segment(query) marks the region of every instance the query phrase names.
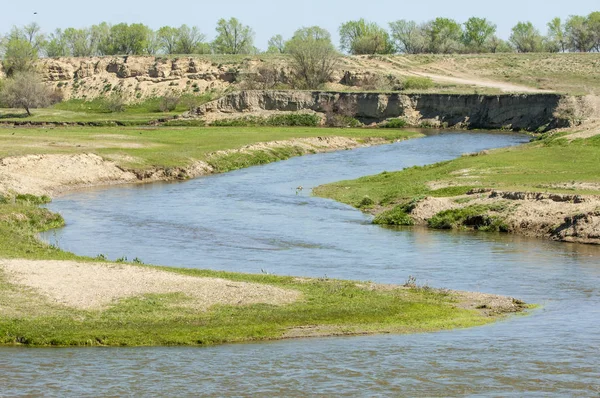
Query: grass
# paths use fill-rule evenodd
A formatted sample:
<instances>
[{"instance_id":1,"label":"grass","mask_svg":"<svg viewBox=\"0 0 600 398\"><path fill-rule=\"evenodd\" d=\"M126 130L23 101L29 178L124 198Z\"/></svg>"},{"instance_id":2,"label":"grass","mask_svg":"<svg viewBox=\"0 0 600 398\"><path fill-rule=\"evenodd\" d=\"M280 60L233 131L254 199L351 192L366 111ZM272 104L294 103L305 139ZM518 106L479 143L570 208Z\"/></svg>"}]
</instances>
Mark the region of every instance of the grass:
<instances>
[{"instance_id":1,"label":"grass","mask_svg":"<svg viewBox=\"0 0 600 398\"><path fill-rule=\"evenodd\" d=\"M401 205L417 197L424 196L450 197L464 194L474 188L488 188L510 191L534 191L577 194L600 194L600 136L584 139L576 139L571 142L563 135L546 136L540 140L516 147L490 151L476 156L466 156L453 160L421 167L413 167L397 172L385 172L379 175L363 177L356 180L339 182L318 187L314 192L319 196L331 198L358 207L362 198L367 195L374 200L377 205L387 208L396 205ZM449 186L448 188L436 189L430 187L432 183ZM598 188L591 186L579 187L578 183L598 184Z\"/></svg>"},{"instance_id":2,"label":"grass","mask_svg":"<svg viewBox=\"0 0 600 398\"><path fill-rule=\"evenodd\" d=\"M0 122L8 123L12 122L59 123L79 123L99 126L112 124L125 125L145 125L153 121L178 115L188 110L191 100L196 106L207 102L213 99L213 94L206 93L198 96L183 95L173 110L164 112L160 110L161 98L157 97L149 98L137 103L125 105L123 112L111 112L108 108L106 100L102 98L87 101L79 99L73 99L61 102L49 108L36 109L32 110L32 116L28 117L22 109L3 109L0 115Z\"/></svg>"},{"instance_id":3,"label":"grass","mask_svg":"<svg viewBox=\"0 0 600 398\"><path fill-rule=\"evenodd\" d=\"M391 141L419 136L418 133L397 130L330 128L288 127L94 127L51 128L28 128L0 129L0 157L34 154L62 154L95 153L105 158L113 160L123 167L136 170L142 170L154 168L184 167L197 160L206 160L221 171L288 158L298 154L296 150L268 151L253 154L238 153L220 159L210 158L210 154L216 151L240 148L255 143L298 138L339 136L365 140L380 137ZM230 165L238 163L236 167Z\"/></svg>"},{"instance_id":4,"label":"grass","mask_svg":"<svg viewBox=\"0 0 600 398\"><path fill-rule=\"evenodd\" d=\"M206 311L199 311L190 306L190 298L182 294L151 294L122 300L105 310L80 310L53 303L34 291L12 284L0 268L0 345L59 346L105 345L120 346L159 345L209 345L234 342L267 340L293 336L298 328L309 328L323 334L345 334L386 332L403 333L425 332L482 325L494 321L498 317L485 316L476 311L457 308L455 298L447 292L415 287L404 289L371 289L352 281L333 280L328 278L306 279L268 275L257 275L164 267L153 267L169 272L198 277L216 277L230 280L265 284L302 291L302 299L286 306L259 305L233 306L215 306ZM0 203L0 258L75 260L85 263L95 259L76 256L36 240L36 232L61 225L62 218L38 207L39 200L17 200L10 198ZM129 266L150 267L146 265L130 264Z\"/></svg>"}]
</instances>

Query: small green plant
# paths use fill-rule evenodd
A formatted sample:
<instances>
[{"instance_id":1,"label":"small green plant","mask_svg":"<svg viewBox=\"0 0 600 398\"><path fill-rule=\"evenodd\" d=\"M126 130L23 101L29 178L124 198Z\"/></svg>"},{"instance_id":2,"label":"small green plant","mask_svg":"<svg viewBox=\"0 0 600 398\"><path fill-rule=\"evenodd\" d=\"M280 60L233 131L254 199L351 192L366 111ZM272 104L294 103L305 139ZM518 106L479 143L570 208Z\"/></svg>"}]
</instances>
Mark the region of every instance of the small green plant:
<instances>
[{"instance_id":1,"label":"small green plant","mask_svg":"<svg viewBox=\"0 0 600 398\"><path fill-rule=\"evenodd\" d=\"M368 196L364 196L359 203L357 207L360 208L365 208L373 206L375 203L373 199L372 199Z\"/></svg>"},{"instance_id":2,"label":"small green plant","mask_svg":"<svg viewBox=\"0 0 600 398\"><path fill-rule=\"evenodd\" d=\"M96 260L101 261L108 261L108 259L106 255L102 254L98 254L95 258Z\"/></svg>"},{"instance_id":3,"label":"small green plant","mask_svg":"<svg viewBox=\"0 0 600 398\"><path fill-rule=\"evenodd\" d=\"M403 119L399 118L393 118L395 119L391 119L387 120L387 122L379 124L378 127L385 128L403 128L407 126L407 121Z\"/></svg>"}]
</instances>

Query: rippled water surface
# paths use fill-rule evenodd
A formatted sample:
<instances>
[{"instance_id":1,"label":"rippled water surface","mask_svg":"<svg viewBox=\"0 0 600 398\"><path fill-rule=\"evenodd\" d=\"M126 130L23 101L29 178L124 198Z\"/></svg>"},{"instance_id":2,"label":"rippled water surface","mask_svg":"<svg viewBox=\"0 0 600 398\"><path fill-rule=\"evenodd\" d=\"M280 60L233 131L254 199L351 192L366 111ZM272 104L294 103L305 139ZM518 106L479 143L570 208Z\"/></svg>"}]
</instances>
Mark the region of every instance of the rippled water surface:
<instances>
[{"instance_id":1,"label":"rippled water surface","mask_svg":"<svg viewBox=\"0 0 600 398\"><path fill-rule=\"evenodd\" d=\"M133 186L82 191L55 200L50 207L64 215L69 226L44 237L77 254L137 257L148 263L259 273L263 271L285 275L325 276L402 284L410 274L434 286L511 295L543 306L528 316L520 316L486 327L440 333L299 340L202 348L34 349L0 348L0 396L31 395L62 396L66 395L277 396L319 395L326 396L482 396L600 396L600 247L565 244L494 234L436 232L423 229L387 229L370 225L370 218L345 205L310 196L310 187L329 182L450 159L463 153L524 142L526 138L518 135L469 133L444 133L392 145L295 158L291 160L182 183Z\"/></svg>"}]
</instances>

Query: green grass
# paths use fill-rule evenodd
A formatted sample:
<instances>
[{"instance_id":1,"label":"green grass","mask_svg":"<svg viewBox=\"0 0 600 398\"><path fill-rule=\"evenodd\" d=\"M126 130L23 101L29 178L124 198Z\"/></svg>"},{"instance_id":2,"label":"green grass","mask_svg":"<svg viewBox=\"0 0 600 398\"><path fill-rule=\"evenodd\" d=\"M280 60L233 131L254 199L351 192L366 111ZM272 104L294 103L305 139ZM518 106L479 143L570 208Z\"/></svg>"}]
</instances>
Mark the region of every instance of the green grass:
<instances>
[{"instance_id":1,"label":"green grass","mask_svg":"<svg viewBox=\"0 0 600 398\"><path fill-rule=\"evenodd\" d=\"M299 154L296 150L267 151L253 154L239 153L220 158L208 157L212 152L240 148L253 143L311 137L328 137L337 136L368 140L375 137L380 137L391 141L419 136L419 133L395 130L292 127L121 127L72 127L55 129L31 128L0 129L0 157L34 154L62 154L95 153L105 158L114 160L123 167L139 170L161 167L185 167L197 160L206 160L219 170L226 171L231 169L283 159Z\"/></svg>"},{"instance_id":2,"label":"green grass","mask_svg":"<svg viewBox=\"0 0 600 398\"><path fill-rule=\"evenodd\" d=\"M174 110L164 112L160 110L161 97L149 98L137 103L125 105L123 112L110 112L107 107L106 99L102 98L87 101L79 99L73 99L61 102L49 108L33 109L32 116L28 117L22 109L0 109L0 122L8 123L13 122L60 123L79 123L100 126L113 124L124 125L144 125L156 120L176 116L188 110L188 104L192 101L196 106L207 102L213 99L213 94L207 93L197 96L183 95Z\"/></svg>"},{"instance_id":3,"label":"green grass","mask_svg":"<svg viewBox=\"0 0 600 398\"><path fill-rule=\"evenodd\" d=\"M356 180L339 182L318 187L314 192L319 196L331 198L357 207L364 196L370 196L378 205L388 208L395 205L401 205L419 196L428 196L449 197L463 194L473 188L489 188L510 191L526 191L580 194L600 194L600 189L592 186L579 187L577 183L600 184L600 136L586 139L579 139L569 142L562 134L554 137L548 136L540 140L516 147L496 150L476 156L466 156L453 160L421 167L413 167L397 172L385 172L379 175L363 177ZM450 186L437 190L430 188L431 183Z\"/></svg>"},{"instance_id":4,"label":"green grass","mask_svg":"<svg viewBox=\"0 0 600 398\"><path fill-rule=\"evenodd\" d=\"M165 267L153 267L164 271L197 277L215 277L235 281L259 283L300 291L303 297L293 304L278 306L260 304L240 306L215 306L206 311L196 310L190 304L192 299L180 293L166 294L151 294L122 300L105 310L80 310L52 303L36 292L11 283L0 267L0 345L23 344L33 346L109 345L120 346L155 345L209 345L234 342L268 340L297 335L292 330L301 327L312 327L324 334L345 334L391 332L396 333L414 333L477 326L492 322L499 317L485 316L476 311L457 308L455 299L450 293L426 288L390 289L371 289L357 282L327 279L303 279L262 274L258 275ZM36 206L41 200L20 201L9 198L0 202L0 258L76 260L84 265L94 259L75 256L36 240L36 233L62 224L62 218ZM130 264L129 266L150 267L146 265Z\"/></svg>"}]
</instances>

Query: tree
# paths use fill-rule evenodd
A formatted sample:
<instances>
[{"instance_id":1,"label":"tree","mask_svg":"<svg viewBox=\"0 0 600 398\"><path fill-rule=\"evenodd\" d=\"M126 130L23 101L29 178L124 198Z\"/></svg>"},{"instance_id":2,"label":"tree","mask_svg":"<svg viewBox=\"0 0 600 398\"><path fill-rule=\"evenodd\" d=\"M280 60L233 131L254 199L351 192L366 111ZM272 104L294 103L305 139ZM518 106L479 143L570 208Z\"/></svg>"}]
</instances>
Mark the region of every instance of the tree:
<instances>
[{"instance_id":1,"label":"tree","mask_svg":"<svg viewBox=\"0 0 600 398\"><path fill-rule=\"evenodd\" d=\"M423 27L418 25L413 21L399 20L389 24L392 38L395 42L396 49L400 52L408 54L416 54L425 52L426 48L426 41L427 41Z\"/></svg>"},{"instance_id":2,"label":"tree","mask_svg":"<svg viewBox=\"0 0 600 398\"><path fill-rule=\"evenodd\" d=\"M176 52L179 37L179 33L178 29L170 26L164 26L158 29L157 35L157 39L160 45L162 51L167 54L175 54Z\"/></svg>"},{"instance_id":3,"label":"tree","mask_svg":"<svg viewBox=\"0 0 600 398\"><path fill-rule=\"evenodd\" d=\"M568 45L571 51L582 52L589 52L593 47L593 39L588 28L588 21L586 17L580 16L570 16L565 23L565 32Z\"/></svg>"},{"instance_id":4,"label":"tree","mask_svg":"<svg viewBox=\"0 0 600 398\"><path fill-rule=\"evenodd\" d=\"M97 51L96 45L94 42L91 29L84 29L66 28L63 35L66 46L71 55L75 57L89 57L94 55Z\"/></svg>"},{"instance_id":5,"label":"tree","mask_svg":"<svg viewBox=\"0 0 600 398\"><path fill-rule=\"evenodd\" d=\"M451 19L445 18L436 18L436 19L427 23L424 28L425 34L428 40L427 47L428 51L435 54L443 53L442 54L456 53L460 51L461 41L463 34L461 25L457 22Z\"/></svg>"},{"instance_id":6,"label":"tree","mask_svg":"<svg viewBox=\"0 0 600 398\"><path fill-rule=\"evenodd\" d=\"M366 21L363 19L356 21L350 21L343 24L339 27L340 41L340 48L352 54L387 54L395 52L394 45L390 38L389 33L375 23Z\"/></svg>"},{"instance_id":7,"label":"tree","mask_svg":"<svg viewBox=\"0 0 600 398\"><path fill-rule=\"evenodd\" d=\"M542 50L542 37L538 30L534 26L531 22L520 22L512 28L512 33L509 40L515 47L517 51L523 53L538 52Z\"/></svg>"},{"instance_id":8,"label":"tree","mask_svg":"<svg viewBox=\"0 0 600 398\"><path fill-rule=\"evenodd\" d=\"M591 41L592 47L596 52L600 52L600 12L593 12L587 16L587 25Z\"/></svg>"},{"instance_id":9,"label":"tree","mask_svg":"<svg viewBox=\"0 0 600 398\"><path fill-rule=\"evenodd\" d=\"M296 80L295 84L298 88L309 89L316 89L325 83L329 81L339 59L339 55L336 50L331 41L331 37L328 31L316 26L302 28L296 31L292 38L286 44L286 50L292 57L292 67Z\"/></svg>"},{"instance_id":10,"label":"tree","mask_svg":"<svg viewBox=\"0 0 600 398\"><path fill-rule=\"evenodd\" d=\"M192 54L200 52L201 46L205 39L205 35L202 34L197 27L191 27L191 28L184 24L177 31L177 40L175 49L177 54Z\"/></svg>"},{"instance_id":11,"label":"tree","mask_svg":"<svg viewBox=\"0 0 600 398\"><path fill-rule=\"evenodd\" d=\"M50 105L52 96L50 90L43 84L38 76L32 72L16 72L13 76L4 82L0 96L1 102L10 107L17 108L23 108L30 117L32 109Z\"/></svg>"},{"instance_id":12,"label":"tree","mask_svg":"<svg viewBox=\"0 0 600 398\"><path fill-rule=\"evenodd\" d=\"M267 53L276 54L280 54L285 53L285 42L282 36L283 35L278 34L269 39Z\"/></svg>"},{"instance_id":13,"label":"tree","mask_svg":"<svg viewBox=\"0 0 600 398\"><path fill-rule=\"evenodd\" d=\"M476 52L481 52L486 50L486 44L492 36L493 37L496 31L496 26L484 18L471 17L464 25L463 42L467 48Z\"/></svg>"},{"instance_id":14,"label":"tree","mask_svg":"<svg viewBox=\"0 0 600 398\"><path fill-rule=\"evenodd\" d=\"M228 20L222 19L219 20L216 27L217 35L212 44L215 53L222 54L249 54L254 52L254 47L253 43L254 39L254 31L249 27L244 25L234 17Z\"/></svg>"},{"instance_id":15,"label":"tree","mask_svg":"<svg viewBox=\"0 0 600 398\"><path fill-rule=\"evenodd\" d=\"M49 57L60 57L69 56L70 54L64 35L61 29L57 29L49 35L49 39L45 47L46 55Z\"/></svg>"},{"instance_id":16,"label":"tree","mask_svg":"<svg viewBox=\"0 0 600 398\"><path fill-rule=\"evenodd\" d=\"M568 43L567 38L566 30L560 18L555 18L547 24L548 30L548 35L547 35L549 42L553 43L557 47L560 52L566 52Z\"/></svg>"},{"instance_id":17,"label":"tree","mask_svg":"<svg viewBox=\"0 0 600 398\"><path fill-rule=\"evenodd\" d=\"M98 25L93 25L90 30L90 36L91 42L96 50L98 55L114 55L111 37L111 25L105 22L103 22Z\"/></svg>"},{"instance_id":18,"label":"tree","mask_svg":"<svg viewBox=\"0 0 600 398\"><path fill-rule=\"evenodd\" d=\"M10 33L3 42L3 47L4 57L3 64L5 72L10 76L16 73L29 71L33 69L38 57L39 49L43 43L43 36L34 33L36 24L31 24L28 29L21 29L14 27Z\"/></svg>"},{"instance_id":19,"label":"tree","mask_svg":"<svg viewBox=\"0 0 600 398\"><path fill-rule=\"evenodd\" d=\"M501 39L494 35L487 41L486 46L491 53L509 53L514 51L514 50L509 43Z\"/></svg>"}]
</instances>

